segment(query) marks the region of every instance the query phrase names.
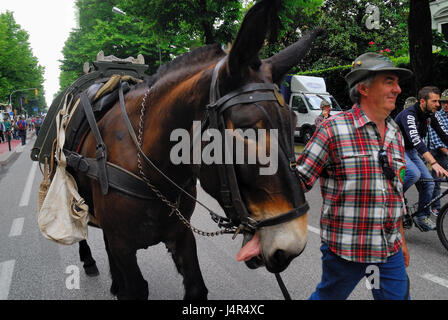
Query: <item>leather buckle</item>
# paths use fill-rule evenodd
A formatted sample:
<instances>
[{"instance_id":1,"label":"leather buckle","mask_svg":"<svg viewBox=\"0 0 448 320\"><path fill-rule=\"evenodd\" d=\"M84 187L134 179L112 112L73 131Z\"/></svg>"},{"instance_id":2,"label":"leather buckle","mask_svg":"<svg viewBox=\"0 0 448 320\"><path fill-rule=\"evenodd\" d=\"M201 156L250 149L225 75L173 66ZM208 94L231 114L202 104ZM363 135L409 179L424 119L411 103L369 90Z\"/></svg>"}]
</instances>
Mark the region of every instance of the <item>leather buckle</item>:
<instances>
[{"instance_id":1,"label":"leather buckle","mask_svg":"<svg viewBox=\"0 0 448 320\"><path fill-rule=\"evenodd\" d=\"M97 160L105 158L105 149L106 149L104 144L99 144L98 146L97 144L96 151L96 158Z\"/></svg>"}]
</instances>

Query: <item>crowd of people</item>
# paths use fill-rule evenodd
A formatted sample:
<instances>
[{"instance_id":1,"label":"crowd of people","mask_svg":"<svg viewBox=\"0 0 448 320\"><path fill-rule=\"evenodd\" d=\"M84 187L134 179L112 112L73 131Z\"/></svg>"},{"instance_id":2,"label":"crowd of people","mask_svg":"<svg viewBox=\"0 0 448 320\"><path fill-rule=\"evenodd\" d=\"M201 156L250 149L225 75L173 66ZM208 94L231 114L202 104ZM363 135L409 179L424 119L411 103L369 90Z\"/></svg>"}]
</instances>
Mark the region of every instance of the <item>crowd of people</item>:
<instances>
[{"instance_id":1,"label":"crowd of people","mask_svg":"<svg viewBox=\"0 0 448 320\"><path fill-rule=\"evenodd\" d=\"M15 117L12 119L7 115L0 118L0 143L10 143L11 140L21 140L21 144L24 145L26 144L27 133L35 131L36 135L37 136L41 127L43 123L44 117L39 115L30 117L20 116Z\"/></svg>"}]
</instances>

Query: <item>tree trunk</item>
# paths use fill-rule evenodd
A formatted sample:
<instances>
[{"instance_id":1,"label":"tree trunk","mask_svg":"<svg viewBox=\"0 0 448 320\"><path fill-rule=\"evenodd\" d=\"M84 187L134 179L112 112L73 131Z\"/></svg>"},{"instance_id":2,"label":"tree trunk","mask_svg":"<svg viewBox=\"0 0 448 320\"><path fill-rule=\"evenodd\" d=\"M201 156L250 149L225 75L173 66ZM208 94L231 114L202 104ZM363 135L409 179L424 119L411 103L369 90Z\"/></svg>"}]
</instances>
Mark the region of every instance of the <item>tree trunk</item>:
<instances>
[{"instance_id":1,"label":"tree trunk","mask_svg":"<svg viewBox=\"0 0 448 320\"><path fill-rule=\"evenodd\" d=\"M433 73L432 40L431 14L428 0L410 0L410 11L408 23L409 39L410 64L415 76L415 93L422 87L429 85L431 85Z\"/></svg>"},{"instance_id":2,"label":"tree trunk","mask_svg":"<svg viewBox=\"0 0 448 320\"><path fill-rule=\"evenodd\" d=\"M207 11L207 4L206 0L201 0L199 1L201 25L203 29L205 38L205 44L211 44L215 43L215 41L213 33L213 21L210 21L210 19L209 15Z\"/></svg>"}]
</instances>

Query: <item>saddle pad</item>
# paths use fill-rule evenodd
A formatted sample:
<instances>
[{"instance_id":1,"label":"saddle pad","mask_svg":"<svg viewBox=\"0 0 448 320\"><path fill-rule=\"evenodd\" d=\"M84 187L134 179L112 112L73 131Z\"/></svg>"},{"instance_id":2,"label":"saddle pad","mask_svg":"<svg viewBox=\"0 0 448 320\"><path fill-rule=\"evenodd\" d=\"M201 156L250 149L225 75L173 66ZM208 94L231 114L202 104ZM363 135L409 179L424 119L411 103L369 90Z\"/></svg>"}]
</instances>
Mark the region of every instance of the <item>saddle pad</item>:
<instances>
[{"instance_id":1,"label":"saddle pad","mask_svg":"<svg viewBox=\"0 0 448 320\"><path fill-rule=\"evenodd\" d=\"M68 94L73 98L73 102L77 101L79 97L79 93L92 87L92 85L100 83L97 88L93 88L93 94L89 98L95 99L97 93L102 87L113 75L118 74L122 76L122 81L126 81L126 83L135 83L132 81L140 81L149 77L144 73L148 70L148 65L138 65L126 63L100 62L93 62L94 70L89 73L82 76L75 81L58 95L52 102L33 147L30 156L33 161L38 161L43 164L46 158L50 159L53 141L56 137L55 118L64 103L65 98ZM102 110L112 103L113 97L106 98L109 94L117 91L112 92L104 90L104 95L100 96L92 106L97 111ZM71 121L75 120L75 112L72 117ZM134 80L129 80L130 77Z\"/></svg>"}]
</instances>

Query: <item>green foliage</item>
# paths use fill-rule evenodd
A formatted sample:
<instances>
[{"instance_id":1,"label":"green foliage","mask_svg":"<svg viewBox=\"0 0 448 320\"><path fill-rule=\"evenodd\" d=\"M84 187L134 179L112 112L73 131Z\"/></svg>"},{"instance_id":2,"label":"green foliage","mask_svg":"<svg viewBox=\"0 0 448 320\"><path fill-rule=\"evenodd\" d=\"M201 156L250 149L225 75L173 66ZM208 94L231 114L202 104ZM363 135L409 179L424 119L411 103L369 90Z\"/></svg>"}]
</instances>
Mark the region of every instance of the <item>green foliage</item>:
<instances>
[{"instance_id":1,"label":"green foliage","mask_svg":"<svg viewBox=\"0 0 448 320\"><path fill-rule=\"evenodd\" d=\"M302 20L300 30L304 32L316 26L323 26L327 31L327 35L318 41L308 56L300 65L301 70L312 69L322 69L333 66L349 64L356 57L368 51L373 51L369 45L371 41L375 42L375 51L390 48L392 56L399 56L408 53L407 17L409 13L408 0L348 0L344 1L326 0L321 8L309 17L299 16ZM367 20L373 15L367 11L368 5L375 5L379 10L380 29L368 29Z\"/></svg>"},{"instance_id":2,"label":"green foliage","mask_svg":"<svg viewBox=\"0 0 448 320\"><path fill-rule=\"evenodd\" d=\"M448 56L448 41L446 40L444 35L436 30L433 29L432 32L433 36L432 41L433 45L439 48L439 54L446 56Z\"/></svg>"},{"instance_id":3,"label":"green foliage","mask_svg":"<svg viewBox=\"0 0 448 320\"><path fill-rule=\"evenodd\" d=\"M113 55L123 58L143 54L149 67L149 73L154 73L158 66L191 49L210 43L221 43L226 44L233 41L243 16L256 1L252 0L127 0L77 0L76 4L79 9L79 28L73 31L66 43L63 52L62 70L60 81L62 90L81 75L83 62L95 60L97 52L103 49L106 55ZM295 73L306 70L319 70L323 74L333 78L335 89L345 94L346 90L343 75L355 57L367 51L378 51L389 48L391 57L408 55L407 19L409 12L409 0L349 0L345 1L329 0L283 0L278 19L277 37L268 42L259 55L263 58L268 57L295 42L308 31L318 26L324 27L327 31L327 35L318 39L313 48L307 56L291 73ZM366 10L372 4L379 8L381 29L368 29L365 24L369 16ZM126 12L126 16L113 14L111 10L114 5ZM339 65L345 66L337 73L333 67ZM371 41L375 42L375 48L369 45Z\"/></svg>"},{"instance_id":4,"label":"green foliage","mask_svg":"<svg viewBox=\"0 0 448 320\"><path fill-rule=\"evenodd\" d=\"M106 55L114 55L121 58L142 54L145 58L145 63L149 65L149 73L154 73L160 65L193 48L209 43L226 43L232 40L242 16L242 6L240 0L187 0L183 1L165 0L77 0L76 5L79 10L79 28L73 31L64 46L60 80L61 90L68 86L82 74L82 65L87 61L94 61L98 52L102 49ZM111 9L115 6L126 12L126 16L114 14Z\"/></svg>"},{"instance_id":5,"label":"green foliage","mask_svg":"<svg viewBox=\"0 0 448 320\"><path fill-rule=\"evenodd\" d=\"M30 45L28 41L29 37L28 33L19 26L15 21L12 13L8 11L0 15L0 102L9 104L9 97L12 92L16 90L28 88L38 88L38 96L35 98L34 90L30 90L21 92L17 92L12 95L12 100L13 108L22 113L25 111L29 114L33 114L32 108L37 106L39 110L43 111L46 107L43 88L44 76L44 68L38 64L38 60L33 55ZM20 99L22 98L23 111L20 108ZM26 96L28 103L23 105L23 101Z\"/></svg>"}]
</instances>

